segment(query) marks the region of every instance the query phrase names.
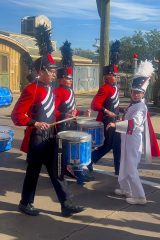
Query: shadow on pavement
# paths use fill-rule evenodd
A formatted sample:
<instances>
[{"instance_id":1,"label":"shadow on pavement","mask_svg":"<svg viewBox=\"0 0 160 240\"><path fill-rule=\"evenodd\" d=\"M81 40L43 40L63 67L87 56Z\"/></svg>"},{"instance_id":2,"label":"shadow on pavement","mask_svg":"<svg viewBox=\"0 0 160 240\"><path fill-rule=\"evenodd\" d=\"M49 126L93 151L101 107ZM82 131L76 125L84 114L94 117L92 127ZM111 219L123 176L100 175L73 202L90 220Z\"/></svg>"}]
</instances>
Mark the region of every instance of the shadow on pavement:
<instances>
[{"instance_id":1,"label":"shadow on pavement","mask_svg":"<svg viewBox=\"0 0 160 240\"><path fill-rule=\"evenodd\" d=\"M96 240L100 238L101 240L112 239L117 240L121 239L126 240L134 240L136 239L141 240L160 239L157 237L152 236L147 236L147 234L143 233L145 229L152 232L153 231L157 232L158 224L144 222L139 219L135 220L129 220L125 221L124 219L119 220L115 219L102 218L98 219L94 216L87 217L82 214L76 215L69 219L65 219L58 215L55 219L54 211L50 214L43 212L40 216L36 217L32 217L21 214L16 212L16 208L15 204L0 202L0 207L4 212L0 216L0 233L1 239L8 239L25 240L34 239L49 240L53 239L60 240L64 239L73 240L77 239L80 240L85 239L92 240ZM142 231L143 234L137 234L137 229Z\"/></svg>"}]
</instances>

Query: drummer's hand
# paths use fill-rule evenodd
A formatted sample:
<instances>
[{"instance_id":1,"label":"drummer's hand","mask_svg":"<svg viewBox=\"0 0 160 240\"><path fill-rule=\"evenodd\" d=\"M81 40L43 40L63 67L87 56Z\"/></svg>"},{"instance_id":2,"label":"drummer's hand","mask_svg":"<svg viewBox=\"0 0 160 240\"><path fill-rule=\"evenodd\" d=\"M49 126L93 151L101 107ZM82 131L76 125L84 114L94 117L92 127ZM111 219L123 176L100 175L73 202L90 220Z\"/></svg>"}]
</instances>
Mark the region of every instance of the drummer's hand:
<instances>
[{"instance_id":1,"label":"drummer's hand","mask_svg":"<svg viewBox=\"0 0 160 240\"><path fill-rule=\"evenodd\" d=\"M41 130L45 130L49 128L50 126L48 123L44 122L35 122L34 126L38 129Z\"/></svg>"},{"instance_id":2,"label":"drummer's hand","mask_svg":"<svg viewBox=\"0 0 160 240\"><path fill-rule=\"evenodd\" d=\"M75 117L77 113L77 112L76 108L75 110L72 110L67 113L66 113L65 117L68 118Z\"/></svg>"},{"instance_id":3,"label":"drummer's hand","mask_svg":"<svg viewBox=\"0 0 160 240\"><path fill-rule=\"evenodd\" d=\"M91 109L87 109L84 113L84 116L89 117L90 117L91 113Z\"/></svg>"},{"instance_id":4,"label":"drummer's hand","mask_svg":"<svg viewBox=\"0 0 160 240\"><path fill-rule=\"evenodd\" d=\"M116 116L116 114L110 111L108 111L107 115L112 118L115 118Z\"/></svg>"},{"instance_id":5,"label":"drummer's hand","mask_svg":"<svg viewBox=\"0 0 160 240\"><path fill-rule=\"evenodd\" d=\"M112 112L107 109L104 109L104 114L105 114L110 117L113 118L117 117L116 116L116 114Z\"/></svg>"},{"instance_id":6,"label":"drummer's hand","mask_svg":"<svg viewBox=\"0 0 160 240\"><path fill-rule=\"evenodd\" d=\"M106 128L107 131L110 127L111 127L115 128L116 126L116 124L112 122L108 124Z\"/></svg>"}]
</instances>

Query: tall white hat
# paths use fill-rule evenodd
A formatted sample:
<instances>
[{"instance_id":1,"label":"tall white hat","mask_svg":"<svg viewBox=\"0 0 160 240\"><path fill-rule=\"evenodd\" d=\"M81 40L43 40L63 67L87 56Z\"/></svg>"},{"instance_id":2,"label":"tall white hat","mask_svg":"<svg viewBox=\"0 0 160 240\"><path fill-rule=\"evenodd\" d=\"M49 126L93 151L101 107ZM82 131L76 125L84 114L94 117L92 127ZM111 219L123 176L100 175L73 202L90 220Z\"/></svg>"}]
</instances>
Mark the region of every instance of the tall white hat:
<instances>
[{"instance_id":1,"label":"tall white hat","mask_svg":"<svg viewBox=\"0 0 160 240\"><path fill-rule=\"evenodd\" d=\"M149 80L154 71L154 69L152 63L149 61L145 60L144 62L142 61L141 61L137 70L133 78L133 79L131 87L132 90L136 90L140 91L145 92L149 84Z\"/></svg>"}]
</instances>

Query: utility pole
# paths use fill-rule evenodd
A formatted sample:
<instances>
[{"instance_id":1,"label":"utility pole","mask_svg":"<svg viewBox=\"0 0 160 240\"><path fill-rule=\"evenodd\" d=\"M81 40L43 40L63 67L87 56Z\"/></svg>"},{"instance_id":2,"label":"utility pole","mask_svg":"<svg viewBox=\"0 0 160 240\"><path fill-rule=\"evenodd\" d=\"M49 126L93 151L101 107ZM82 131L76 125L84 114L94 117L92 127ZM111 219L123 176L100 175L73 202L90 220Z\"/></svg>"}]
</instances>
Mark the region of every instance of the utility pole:
<instances>
[{"instance_id":1,"label":"utility pole","mask_svg":"<svg viewBox=\"0 0 160 240\"><path fill-rule=\"evenodd\" d=\"M103 80L102 71L103 66L108 65L109 63L109 41L110 23L110 0L96 0L97 4L97 7L99 15L101 19L101 23L100 38L100 57L99 62L100 66L99 83L101 85L103 84Z\"/></svg>"}]
</instances>

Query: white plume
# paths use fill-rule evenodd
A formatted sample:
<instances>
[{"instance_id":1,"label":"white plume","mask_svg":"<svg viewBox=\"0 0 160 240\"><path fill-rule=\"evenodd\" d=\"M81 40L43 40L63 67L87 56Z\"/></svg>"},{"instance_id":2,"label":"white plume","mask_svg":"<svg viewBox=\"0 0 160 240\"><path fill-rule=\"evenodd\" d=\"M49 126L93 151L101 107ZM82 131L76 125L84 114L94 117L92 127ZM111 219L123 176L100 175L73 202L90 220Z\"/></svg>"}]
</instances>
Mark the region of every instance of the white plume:
<instances>
[{"instance_id":1,"label":"white plume","mask_svg":"<svg viewBox=\"0 0 160 240\"><path fill-rule=\"evenodd\" d=\"M141 61L136 72L134 76L134 78L140 77L141 76L150 78L154 71L154 70L153 66L151 62L147 60L143 61L145 62Z\"/></svg>"}]
</instances>

